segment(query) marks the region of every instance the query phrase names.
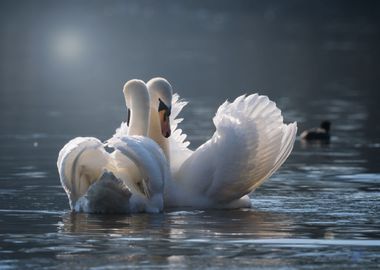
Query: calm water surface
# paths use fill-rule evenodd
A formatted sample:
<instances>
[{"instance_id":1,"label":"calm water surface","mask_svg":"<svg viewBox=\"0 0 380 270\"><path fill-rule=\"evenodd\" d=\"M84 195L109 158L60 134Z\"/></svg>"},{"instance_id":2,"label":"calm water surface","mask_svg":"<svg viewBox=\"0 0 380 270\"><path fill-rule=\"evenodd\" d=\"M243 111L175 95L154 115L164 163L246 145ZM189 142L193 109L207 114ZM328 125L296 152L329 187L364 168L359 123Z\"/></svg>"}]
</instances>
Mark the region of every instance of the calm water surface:
<instances>
[{"instance_id":1,"label":"calm water surface","mask_svg":"<svg viewBox=\"0 0 380 270\"><path fill-rule=\"evenodd\" d=\"M326 145L316 144L307 145L297 140L293 153L281 169L251 196L253 209L225 211L209 211L186 209L169 209L161 214L144 214L112 216L77 214L70 212L67 199L60 185L55 166L57 152L63 143L77 134L71 130L62 135L30 133L26 130L19 134L8 134L2 132L1 139L0 240L0 269L23 268L69 268L115 269L128 267L135 268L212 268L305 269L320 267L343 269L376 268L380 266L380 232L379 228L380 212L380 174L371 168L380 146L361 135L362 126L366 113L360 110L361 104L337 101L331 115L340 125L333 126L333 137L331 143ZM215 108L213 99L192 99L184 115L186 120L182 126L190 134L189 139L197 146L212 133L211 117ZM77 114L79 118L86 118L86 112L64 110L46 114L42 109L30 112L44 121L56 121L65 125L71 122L70 114ZM285 118L292 120L301 114L288 99L280 100L279 106L290 108L284 111ZM343 124L346 117L345 106L358 106L359 110L351 116L350 124ZM100 131L97 135L103 139L112 134L112 129L105 135ZM101 111L89 116L96 118L105 112ZM107 112L112 115L111 109Z\"/></svg>"},{"instance_id":2,"label":"calm water surface","mask_svg":"<svg viewBox=\"0 0 380 270\"><path fill-rule=\"evenodd\" d=\"M47 1L1 1L0 14L0 86L0 269L122 269L126 268L213 269L380 269L380 178L379 159L380 147L379 72L380 24L378 17L379 6L376 1L366 1L367 5L354 1L286 1L242 1L205 2L170 1L112 1L112 5L102 1L65 1L58 5ZM146 80L158 74L167 77L179 93L191 102L183 113L185 120L181 127L188 135L194 149L213 134L212 116L223 101L257 89L274 99L283 112L286 122L298 121L300 130L317 125L322 119L332 120L332 139L330 144L305 144L297 140L292 154L280 170L251 195L253 209L222 211L183 209L168 209L162 214L110 215L71 214L67 197L60 184L56 166L57 153L67 141L76 136L94 136L104 140L110 137L115 129L127 117L121 90L124 81L136 77ZM54 39L76 45L69 50L54 47Z\"/></svg>"}]
</instances>

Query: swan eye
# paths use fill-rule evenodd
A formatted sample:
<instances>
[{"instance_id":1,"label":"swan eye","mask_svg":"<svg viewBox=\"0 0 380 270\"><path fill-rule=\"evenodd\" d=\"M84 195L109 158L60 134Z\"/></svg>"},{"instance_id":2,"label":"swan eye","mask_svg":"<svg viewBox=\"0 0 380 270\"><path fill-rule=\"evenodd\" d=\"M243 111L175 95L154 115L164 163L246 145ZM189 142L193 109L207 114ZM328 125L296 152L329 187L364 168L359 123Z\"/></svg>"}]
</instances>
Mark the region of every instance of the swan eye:
<instances>
[{"instance_id":1,"label":"swan eye","mask_svg":"<svg viewBox=\"0 0 380 270\"><path fill-rule=\"evenodd\" d=\"M127 126L129 126L131 114L131 110L129 109L128 108L127 117Z\"/></svg>"},{"instance_id":2,"label":"swan eye","mask_svg":"<svg viewBox=\"0 0 380 270\"><path fill-rule=\"evenodd\" d=\"M159 104L158 111L161 112L159 111L164 111L164 120L165 122L170 115L171 113L171 108L166 105L160 98L159 100Z\"/></svg>"},{"instance_id":3,"label":"swan eye","mask_svg":"<svg viewBox=\"0 0 380 270\"><path fill-rule=\"evenodd\" d=\"M159 99L159 103L158 110L159 112L163 110L167 111L169 112L169 116L170 114L171 108L166 105L161 99Z\"/></svg>"}]
</instances>

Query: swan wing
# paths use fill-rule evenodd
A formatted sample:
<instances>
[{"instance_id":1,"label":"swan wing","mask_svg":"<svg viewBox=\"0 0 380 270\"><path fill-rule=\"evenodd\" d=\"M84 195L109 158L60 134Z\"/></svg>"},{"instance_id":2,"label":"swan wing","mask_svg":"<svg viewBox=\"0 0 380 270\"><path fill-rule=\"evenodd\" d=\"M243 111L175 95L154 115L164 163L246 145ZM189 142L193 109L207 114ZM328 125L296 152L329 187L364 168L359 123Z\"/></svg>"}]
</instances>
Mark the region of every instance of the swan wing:
<instances>
[{"instance_id":1,"label":"swan wing","mask_svg":"<svg viewBox=\"0 0 380 270\"><path fill-rule=\"evenodd\" d=\"M57 164L59 174L62 185L69 198L70 205L71 209L74 209L75 205L79 198L83 196L91 185L100 178L100 177L109 164L109 158L108 154L104 149L102 142L95 138L91 137L77 137L68 142L59 153Z\"/></svg>"},{"instance_id":2,"label":"swan wing","mask_svg":"<svg viewBox=\"0 0 380 270\"><path fill-rule=\"evenodd\" d=\"M131 179L132 188L138 192L135 197L132 198L131 206L135 212L145 211L150 212L158 212L163 210L163 196L165 179L170 174L168 165L165 157L161 149L154 141L147 137L141 136L125 136L113 142L113 146L117 151L130 159L139 170L140 174Z\"/></svg>"},{"instance_id":3,"label":"swan wing","mask_svg":"<svg viewBox=\"0 0 380 270\"><path fill-rule=\"evenodd\" d=\"M172 171L177 171L184 161L191 155L193 151L192 151L187 147L191 144L186 140L187 136L182 130L178 128L178 124L182 122L183 118L178 117L183 108L187 105L188 102L180 99L180 97L178 94L174 94L172 98L172 108L171 112L170 119L172 134L169 138L170 151L170 155L171 165Z\"/></svg>"},{"instance_id":4,"label":"swan wing","mask_svg":"<svg viewBox=\"0 0 380 270\"><path fill-rule=\"evenodd\" d=\"M220 106L213 120L216 130L212 138L202 145L185 161L176 177L180 184L196 194L201 194L213 202L220 204L224 204L238 199L254 190L275 172L283 163L289 155L293 146L297 129L296 122L288 125L283 123L283 118L275 103L264 96L255 94L248 96L239 96L233 103L226 102Z\"/></svg>"}]
</instances>

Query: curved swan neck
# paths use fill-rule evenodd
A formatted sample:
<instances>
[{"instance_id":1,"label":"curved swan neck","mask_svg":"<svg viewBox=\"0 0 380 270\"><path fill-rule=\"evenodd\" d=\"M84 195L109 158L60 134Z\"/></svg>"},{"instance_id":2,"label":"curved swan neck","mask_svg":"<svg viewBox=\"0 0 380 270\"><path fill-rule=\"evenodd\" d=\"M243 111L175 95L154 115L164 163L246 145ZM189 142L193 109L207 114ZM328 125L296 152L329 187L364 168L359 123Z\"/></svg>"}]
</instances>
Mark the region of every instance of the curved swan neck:
<instances>
[{"instance_id":1,"label":"curved swan neck","mask_svg":"<svg viewBox=\"0 0 380 270\"><path fill-rule=\"evenodd\" d=\"M148 133L148 137L149 137L155 141L162 149L168 161L169 162L170 162L169 145L168 139L163 136L161 132L161 129L159 115L156 108L153 106L151 106L150 113L149 129Z\"/></svg>"},{"instance_id":2,"label":"curved swan neck","mask_svg":"<svg viewBox=\"0 0 380 270\"><path fill-rule=\"evenodd\" d=\"M129 110L129 124L128 135L139 135L146 136L148 133L150 118L149 112L150 100L149 94L146 87L145 83L139 80L131 80L125 84L123 91L124 93L126 104Z\"/></svg>"},{"instance_id":3,"label":"curved swan neck","mask_svg":"<svg viewBox=\"0 0 380 270\"><path fill-rule=\"evenodd\" d=\"M162 135L161 125L159 115L159 103L162 102L168 107L171 107L173 90L171 85L167 80L163 78L158 77L150 80L147 84L148 90L150 97L150 126L148 136L156 142L163 150L168 161L170 161L170 157L169 152L170 152L168 139Z\"/></svg>"}]
</instances>

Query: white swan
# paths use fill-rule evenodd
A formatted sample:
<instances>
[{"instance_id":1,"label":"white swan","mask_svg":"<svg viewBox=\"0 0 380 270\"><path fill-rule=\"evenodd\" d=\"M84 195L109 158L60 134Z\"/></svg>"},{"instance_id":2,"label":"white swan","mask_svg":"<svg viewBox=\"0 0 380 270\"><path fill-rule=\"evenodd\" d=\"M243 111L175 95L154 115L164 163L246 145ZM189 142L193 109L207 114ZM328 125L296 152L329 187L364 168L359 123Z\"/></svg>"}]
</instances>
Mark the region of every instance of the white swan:
<instances>
[{"instance_id":1,"label":"white swan","mask_svg":"<svg viewBox=\"0 0 380 270\"><path fill-rule=\"evenodd\" d=\"M186 137L177 126L182 119L175 118L187 102L180 101L178 95L174 95L172 101L172 88L168 81L162 78L154 78L147 83L148 88L151 99L151 111L149 136L161 146L170 162L172 174L172 179L165 184L165 206L185 206L204 208L233 208L250 207L251 203L248 194L254 190L273 174L284 162L291 152L295 140L297 129L296 123L284 124L281 112L268 97L256 94L238 97L231 103L227 101L220 106L213 120L216 130L212 137L193 152L188 147L189 143L185 141ZM169 125L169 114L171 123L172 136L167 138L170 132L165 125Z\"/></svg>"},{"instance_id":2,"label":"white swan","mask_svg":"<svg viewBox=\"0 0 380 270\"><path fill-rule=\"evenodd\" d=\"M138 80L131 80L125 84L123 91L128 109L128 120L108 142L104 144L96 138L88 137L79 137L72 140L63 147L59 154L57 165L62 185L68 196L71 209L78 212L103 213L157 212L163 211L163 191L165 178L169 176L168 164L162 151L156 143L147 137L141 136L147 134L149 119L149 96L145 83ZM114 151L109 155L104 146L113 147Z\"/></svg>"}]
</instances>

